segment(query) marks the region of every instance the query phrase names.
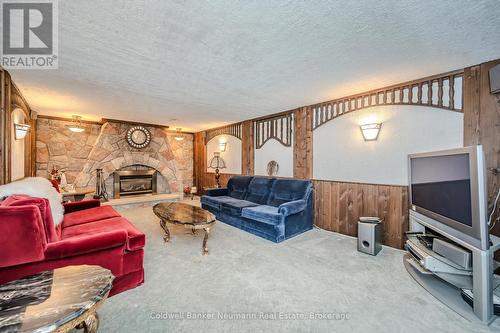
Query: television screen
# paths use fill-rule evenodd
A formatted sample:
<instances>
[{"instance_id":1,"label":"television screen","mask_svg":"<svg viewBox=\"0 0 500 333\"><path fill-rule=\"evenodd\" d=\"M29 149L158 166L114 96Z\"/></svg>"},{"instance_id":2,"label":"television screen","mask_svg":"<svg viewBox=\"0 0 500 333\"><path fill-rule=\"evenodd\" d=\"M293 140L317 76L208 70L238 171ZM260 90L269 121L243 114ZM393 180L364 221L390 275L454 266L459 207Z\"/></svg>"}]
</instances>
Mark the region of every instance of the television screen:
<instances>
[{"instance_id":1,"label":"television screen","mask_svg":"<svg viewBox=\"0 0 500 333\"><path fill-rule=\"evenodd\" d=\"M471 191L471 183L469 158L469 154L460 154L412 158L410 161L411 165L411 192L412 204L424 209L448 218L468 226L472 226Z\"/></svg>"}]
</instances>

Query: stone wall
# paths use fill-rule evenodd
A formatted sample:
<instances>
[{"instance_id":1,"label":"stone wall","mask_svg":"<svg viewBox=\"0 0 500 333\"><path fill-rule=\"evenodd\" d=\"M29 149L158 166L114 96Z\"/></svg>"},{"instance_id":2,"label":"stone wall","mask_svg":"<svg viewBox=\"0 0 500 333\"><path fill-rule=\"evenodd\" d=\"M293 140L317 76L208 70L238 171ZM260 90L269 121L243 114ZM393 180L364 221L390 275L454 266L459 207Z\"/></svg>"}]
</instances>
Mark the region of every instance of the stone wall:
<instances>
[{"instance_id":1,"label":"stone wall","mask_svg":"<svg viewBox=\"0 0 500 333\"><path fill-rule=\"evenodd\" d=\"M102 168L106 179L110 177L114 171L129 165L144 165L157 169L167 185L164 188L164 193L177 192L182 191L182 186L193 186L193 134L183 134L185 140L179 141L174 138L176 134L165 129L151 126L147 127L151 134L151 143L143 149L136 149L129 146L125 139L125 133L132 125L121 123L109 122L102 124L83 124L85 131L81 133L71 132L66 126L71 122L59 120L39 118L37 122L36 153L37 176L47 177L50 171L54 167L65 170L68 183L73 183L78 187L95 187L95 168Z\"/></svg>"}]
</instances>

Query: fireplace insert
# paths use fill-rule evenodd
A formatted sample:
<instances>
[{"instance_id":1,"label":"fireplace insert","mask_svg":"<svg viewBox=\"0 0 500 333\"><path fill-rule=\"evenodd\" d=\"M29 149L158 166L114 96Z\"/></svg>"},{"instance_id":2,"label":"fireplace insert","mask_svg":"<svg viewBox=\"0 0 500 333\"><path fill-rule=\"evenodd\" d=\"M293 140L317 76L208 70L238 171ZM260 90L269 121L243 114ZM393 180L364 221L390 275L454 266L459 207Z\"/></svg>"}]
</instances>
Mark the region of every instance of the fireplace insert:
<instances>
[{"instance_id":1,"label":"fireplace insert","mask_svg":"<svg viewBox=\"0 0 500 333\"><path fill-rule=\"evenodd\" d=\"M120 196L144 194L150 194L157 193L157 171L153 169L148 170L130 170L114 171L114 198L120 198Z\"/></svg>"}]
</instances>

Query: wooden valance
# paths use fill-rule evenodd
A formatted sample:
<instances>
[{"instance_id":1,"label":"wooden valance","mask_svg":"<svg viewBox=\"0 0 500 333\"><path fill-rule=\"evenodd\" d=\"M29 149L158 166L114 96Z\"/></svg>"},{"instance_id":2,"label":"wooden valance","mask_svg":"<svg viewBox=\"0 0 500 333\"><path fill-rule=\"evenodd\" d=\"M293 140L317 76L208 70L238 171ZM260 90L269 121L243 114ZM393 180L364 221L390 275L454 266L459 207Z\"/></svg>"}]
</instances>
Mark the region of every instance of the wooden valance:
<instances>
[{"instance_id":1,"label":"wooden valance","mask_svg":"<svg viewBox=\"0 0 500 333\"><path fill-rule=\"evenodd\" d=\"M242 123L235 123L237 124L232 124L212 129L206 131L205 140L205 144L207 144L210 140L219 135L230 135L235 137L241 140L242 127Z\"/></svg>"},{"instance_id":2,"label":"wooden valance","mask_svg":"<svg viewBox=\"0 0 500 333\"><path fill-rule=\"evenodd\" d=\"M275 139L283 145L287 147L291 146L292 142L292 136L293 116L292 112L269 118L257 120L254 122L255 134L255 145L256 149L260 149L267 141L271 139Z\"/></svg>"},{"instance_id":3,"label":"wooden valance","mask_svg":"<svg viewBox=\"0 0 500 333\"><path fill-rule=\"evenodd\" d=\"M312 113L312 126L313 130L329 121L349 112L375 106L386 105L406 105L427 106L439 108L458 112L462 112L462 98L463 70L459 70L430 77L407 82L333 100L326 102L316 104L311 106ZM460 89L455 88L460 85Z\"/></svg>"}]
</instances>

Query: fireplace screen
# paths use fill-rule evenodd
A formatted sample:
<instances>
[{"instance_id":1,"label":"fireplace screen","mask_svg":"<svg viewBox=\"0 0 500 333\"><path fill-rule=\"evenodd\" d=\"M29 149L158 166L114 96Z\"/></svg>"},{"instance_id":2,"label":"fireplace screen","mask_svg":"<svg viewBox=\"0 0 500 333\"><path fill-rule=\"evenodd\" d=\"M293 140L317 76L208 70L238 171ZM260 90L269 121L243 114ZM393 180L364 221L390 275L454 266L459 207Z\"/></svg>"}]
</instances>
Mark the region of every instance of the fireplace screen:
<instances>
[{"instance_id":1,"label":"fireplace screen","mask_svg":"<svg viewBox=\"0 0 500 333\"><path fill-rule=\"evenodd\" d=\"M151 192L152 188L152 179L151 177L145 178L135 178L135 177L130 179L124 178L126 179L120 179L120 191L121 193L140 192Z\"/></svg>"},{"instance_id":2,"label":"fireplace screen","mask_svg":"<svg viewBox=\"0 0 500 333\"><path fill-rule=\"evenodd\" d=\"M118 198L125 195L130 195L147 194L156 193L156 182L157 174L156 170L129 170L125 171L116 171L114 174L114 198Z\"/></svg>"}]
</instances>

